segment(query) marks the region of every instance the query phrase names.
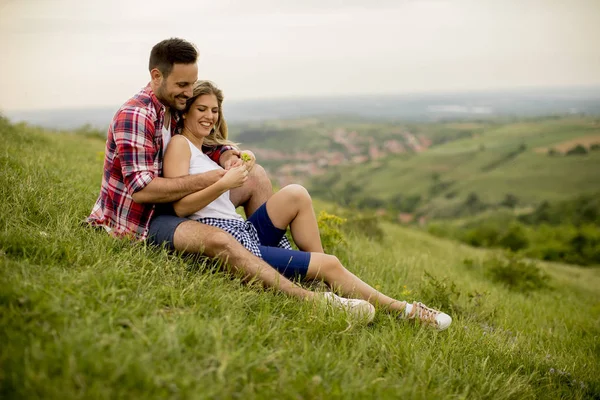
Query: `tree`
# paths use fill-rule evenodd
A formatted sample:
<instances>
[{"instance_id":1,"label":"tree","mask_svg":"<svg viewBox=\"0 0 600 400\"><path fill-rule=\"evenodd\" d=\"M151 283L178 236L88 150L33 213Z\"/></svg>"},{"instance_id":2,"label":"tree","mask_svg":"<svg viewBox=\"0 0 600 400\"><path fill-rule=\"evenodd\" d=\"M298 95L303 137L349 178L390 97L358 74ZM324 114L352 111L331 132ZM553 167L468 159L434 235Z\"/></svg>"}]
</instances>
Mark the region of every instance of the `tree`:
<instances>
[{"instance_id":1,"label":"tree","mask_svg":"<svg viewBox=\"0 0 600 400\"><path fill-rule=\"evenodd\" d=\"M588 154L588 151L586 147L580 144L578 144L578 145L574 147L566 152L566 155L583 155Z\"/></svg>"},{"instance_id":2,"label":"tree","mask_svg":"<svg viewBox=\"0 0 600 400\"><path fill-rule=\"evenodd\" d=\"M500 204L502 206L514 209L518 203L518 198L514 195L510 193L507 193L504 198Z\"/></svg>"}]
</instances>

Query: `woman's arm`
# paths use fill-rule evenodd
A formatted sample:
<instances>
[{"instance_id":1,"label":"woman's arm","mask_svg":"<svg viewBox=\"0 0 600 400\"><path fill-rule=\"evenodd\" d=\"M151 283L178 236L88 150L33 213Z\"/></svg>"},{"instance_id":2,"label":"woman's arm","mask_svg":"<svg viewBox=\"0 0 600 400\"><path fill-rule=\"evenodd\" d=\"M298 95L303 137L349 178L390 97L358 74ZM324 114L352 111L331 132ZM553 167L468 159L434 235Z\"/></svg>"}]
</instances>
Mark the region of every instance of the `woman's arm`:
<instances>
[{"instance_id":1,"label":"woman's arm","mask_svg":"<svg viewBox=\"0 0 600 400\"><path fill-rule=\"evenodd\" d=\"M188 195L173 203L174 210L177 215L181 217L185 217L190 215L197 211L202 209L212 202L229 189L241 185L247 178L245 173L239 169L229 171L221 178L216 182L204 189ZM165 155L163 167L163 173L165 177L170 178L184 176L189 174L191 153L188 142L184 137L174 136L171 140L167 148Z\"/></svg>"},{"instance_id":2,"label":"woman's arm","mask_svg":"<svg viewBox=\"0 0 600 400\"><path fill-rule=\"evenodd\" d=\"M174 178L189 175L191 152L186 139L181 136L174 136L171 140L167 148L164 159L163 168L163 175L167 178ZM223 185L219 185L220 179L206 188L190 194L181 198L173 203L174 210L177 215L181 217L185 217L205 207L227 190Z\"/></svg>"}]
</instances>

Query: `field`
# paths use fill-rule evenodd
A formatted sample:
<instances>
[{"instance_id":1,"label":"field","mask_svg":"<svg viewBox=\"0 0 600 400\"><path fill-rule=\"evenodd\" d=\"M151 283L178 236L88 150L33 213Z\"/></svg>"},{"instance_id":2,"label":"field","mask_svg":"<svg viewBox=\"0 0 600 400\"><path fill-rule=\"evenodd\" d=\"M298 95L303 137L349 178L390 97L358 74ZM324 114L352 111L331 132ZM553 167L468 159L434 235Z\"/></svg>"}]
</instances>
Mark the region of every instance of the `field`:
<instances>
[{"instance_id":1,"label":"field","mask_svg":"<svg viewBox=\"0 0 600 400\"><path fill-rule=\"evenodd\" d=\"M356 166L345 166L332 169L324 175L314 177L307 186L321 196L330 200L345 199L347 203L388 206L395 204L395 199L418 196L420 200L417 210L430 217L451 216L453 210L473 193L483 202L492 205L498 205L508 194L516 196L520 206L535 206L544 201L554 202L572 198L577 195L598 192L600 188L597 172L600 168L600 151L591 151L585 155L553 156L539 152L539 148L550 148L572 142L574 147L582 138L599 137L600 125L595 118L565 117L488 124L465 137L436 145L421 153L393 156ZM427 132L428 124L419 125L420 131Z\"/></svg>"},{"instance_id":2,"label":"field","mask_svg":"<svg viewBox=\"0 0 600 400\"><path fill-rule=\"evenodd\" d=\"M455 319L449 330L439 333L398 320L382 311L368 327L349 324L342 315L327 313L273 291L245 285L207 261L186 259L141 245L117 240L79 225L94 203L101 179L103 141L70 133L48 133L21 125L12 126L0 118L0 344L0 397L4 399L30 398L73 399L152 398L194 399L215 398L339 399L366 398L455 399L600 398L600 269L566 265L504 260L501 254L471 248L381 221L385 239L379 243L364 235L346 233L347 243L335 251L345 265L367 281L391 295L408 300L420 300L449 312ZM437 166L447 165L448 172L467 167L453 158L458 154L447 148ZM518 278L515 283L494 273L502 263ZM407 186L409 167L395 173ZM525 163L545 162L532 151ZM475 156L470 168L480 168L486 164ZM594 164L581 158L580 173Z\"/></svg>"},{"instance_id":3,"label":"field","mask_svg":"<svg viewBox=\"0 0 600 400\"><path fill-rule=\"evenodd\" d=\"M561 153L565 153L573 148L578 145L582 145L584 147L588 149L594 145L600 145L600 135L593 135L591 136L585 136L577 138L553 145L551 148ZM541 153L546 153L551 149L542 147L540 148L536 148L535 151Z\"/></svg>"}]
</instances>

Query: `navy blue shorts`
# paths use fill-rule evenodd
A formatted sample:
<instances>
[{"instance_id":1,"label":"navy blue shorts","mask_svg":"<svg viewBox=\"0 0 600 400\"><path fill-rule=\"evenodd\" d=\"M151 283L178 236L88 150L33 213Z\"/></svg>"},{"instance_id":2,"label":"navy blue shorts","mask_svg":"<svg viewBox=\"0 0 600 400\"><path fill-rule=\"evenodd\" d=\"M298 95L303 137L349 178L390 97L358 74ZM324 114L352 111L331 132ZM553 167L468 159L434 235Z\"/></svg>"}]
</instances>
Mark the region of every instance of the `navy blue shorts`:
<instances>
[{"instance_id":1,"label":"navy blue shorts","mask_svg":"<svg viewBox=\"0 0 600 400\"><path fill-rule=\"evenodd\" d=\"M288 278L304 278L307 272L311 256L309 252L285 249L276 247L286 231L278 228L274 226L267 212L265 203L253 214L248 219L256 229L261 243L259 247L263 260L273 267L280 273ZM173 240L175 231L179 224L190 220L187 218L183 218L167 213L155 215L150 222L148 240L149 243L159 246L163 246L170 250L175 250Z\"/></svg>"},{"instance_id":2,"label":"navy blue shorts","mask_svg":"<svg viewBox=\"0 0 600 400\"><path fill-rule=\"evenodd\" d=\"M261 243L259 247L263 260L280 272L280 273L288 278L304 278L307 272L311 256L309 252L279 248L277 245L285 234L286 230L275 227L272 222L267 212L266 203L263 203L248 219L257 230L259 239Z\"/></svg>"}]
</instances>

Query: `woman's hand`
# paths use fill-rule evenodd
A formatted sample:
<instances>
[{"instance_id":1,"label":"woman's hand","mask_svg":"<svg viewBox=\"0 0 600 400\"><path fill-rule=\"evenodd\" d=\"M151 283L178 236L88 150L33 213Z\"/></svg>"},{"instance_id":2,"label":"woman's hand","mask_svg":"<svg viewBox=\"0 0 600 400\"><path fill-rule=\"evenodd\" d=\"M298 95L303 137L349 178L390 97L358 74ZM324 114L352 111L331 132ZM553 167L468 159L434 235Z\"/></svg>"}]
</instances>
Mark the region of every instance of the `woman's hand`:
<instances>
[{"instance_id":1,"label":"woman's hand","mask_svg":"<svg viewBox=\"0 0 600 400\"><path fill-rule=\"evenodd\" d=\"M228 189L230 189L242 186L244 182L248 179L248 171L245 165L234 167L228 170L225 174L219 181L222 184Z\"/></svg>"},{"instance_id":2,"label":"woman's hand","mask_svg":"<svg viewBox=\"0 0 600 400\"><path fill-rule=\"evenodd\" d=\"M256 160L254 153L248 150L245 150L240 153L240 158L244 163L248 171L251 171L255 164Z\"/></svg>"}]
</instances>

